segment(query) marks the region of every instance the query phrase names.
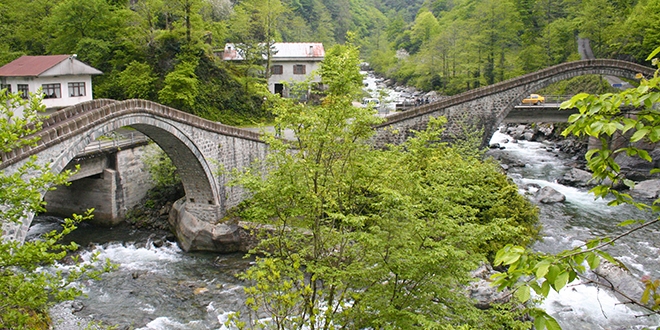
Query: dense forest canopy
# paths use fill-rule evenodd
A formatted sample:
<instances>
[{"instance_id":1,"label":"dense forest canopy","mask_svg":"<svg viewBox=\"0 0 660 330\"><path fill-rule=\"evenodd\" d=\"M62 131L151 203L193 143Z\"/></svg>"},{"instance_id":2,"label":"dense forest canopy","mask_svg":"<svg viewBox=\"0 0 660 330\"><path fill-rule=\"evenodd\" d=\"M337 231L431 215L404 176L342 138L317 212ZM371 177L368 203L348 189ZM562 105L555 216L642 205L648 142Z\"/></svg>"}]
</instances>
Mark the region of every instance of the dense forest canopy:
<instances>
[{"instance_id":1,"label":"dense forest canopy","mask_svg":"<svg viewBox=\"0 0 660 330\"><path fill-rule=\"evenodd\" d=\"M660 0L270 0L0 0L0 64L4 64L22 55L77 54L79 59L103 71L104 75L95 78L95 97L116 99L139 98L151 99L211 119L240 125L241 120L270 116L263 103L269 96L264 86L263 70L256 69L260 63L247 62L240 65L224 63L216 56L227 41L254 45L276 42L323 42L326 47L345 42L348 32L355 36L355 42L361 46L362 58L378 72L399 82L446 94L453 94L579 58L576 41L578 37L589 38L596 57L622 59L643 63L644 59L660 42L660 29L656 28L660 17Z\"/></svg>"}]
</instances>

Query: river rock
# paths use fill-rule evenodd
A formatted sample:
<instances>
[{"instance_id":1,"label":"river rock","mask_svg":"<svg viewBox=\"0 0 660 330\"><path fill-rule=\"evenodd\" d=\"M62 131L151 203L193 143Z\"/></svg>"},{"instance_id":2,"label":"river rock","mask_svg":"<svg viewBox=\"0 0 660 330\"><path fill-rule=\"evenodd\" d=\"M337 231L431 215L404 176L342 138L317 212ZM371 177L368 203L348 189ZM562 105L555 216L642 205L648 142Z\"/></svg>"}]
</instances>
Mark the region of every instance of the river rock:
<instances>
[{"instance_id":1,"label":"river rock","mask_svg":"<svg viewBox=\"0 0 660 330\"><path fill-rule=\"evenodd\" d=\"M489 265L485 264L476 269L471 275L477 279L468 286L468 290L471 298L476 300L475 306L480 309L488 309L492 304L501 303L505 303L510 300L511 294L508 290L499 291L497 287L493 287L490 277L497 272L492 269Z\"/></svg>"},{"instance_id":2,"label":"river rock","mask_svg":"<svg viewBox=\"0 0 660 330\"><path fill-rule=\"evenodd\" d=\"M590 183L593 175L589 172L584 170L573 168L565 174L562 178L558 179L558 183L569 186L578 187L583 187L592 186L595 184Z\"/></svg>"},{"instance_id":3,"label":"river rock","mask_svg":"<svg viewBox=\"0 0 660 330\"><path fill-rule=\"evenodd\" d=\"M518 140L523 139L523 134L524 134L526 129L527 129L526 125L519 125L514 128L515 127L511 127L508 131L508 134L512 136L515 140Z\"/></svg>"},{"instance_id":4,"label":"river rock","mask_svg":"<svg viewBox=\"0 0 660 330\"><path fill-rule=\"evenodd\" d=\"M76 301L65 301L55 305L49 309L49 317L50 315L53 330L89 329L91 330L104 328L98 324L92 322L91 318L83 318L73 314L79 311L85 306L81 303Z\"/></svg>"},{"instance_id":5,"label":"river rock","mask_svg":"<svg viewBox=\"0 0 660 330\"><path fill-rule=\"evenodd\" d=\"M196 251L209 251L221 253L246 252L255 247L259 241L258 233L265 232L273 233L276 230L271 226L244 222L233 219L228 221L213 223L204 221L199 219L193 214L186 210L184 197L173 204L169 219L170 225L176 236L178 244L185 252Z\"/></svg>"},{"instance_id":6,"label":"river rock","mask_svg":"<svg viewBox=\"0 0 660 330\"><path fill-rule=\"evenodd\" d=\"M644 290L644 287L640 279L635 277L630 271L617 265L611 263L605 260L603 260L597 268L591 272L585 274L588 279L595 282L604 283L604 288L613 288L622 293L630 297L641 297ZM623 301L627 301L627 299L616 293L614 294Z\"/></svg>"},{"instance_id":7,"label":"river rock","mask_svg":"<svg viewBox=\"0 0 660 330\"><path fill-rule=\"evenodd\" d=\"M562 140L557 141L556 144L559 150L567 154L575 156L582 160L584 159L584 154L587 152L588 146L587 142L577 138L573 137L569 137Z\"/></svg>"},{"instance_id":8,"label":"river rock","mask_svg":"<svg viewBox=\"0 0 660 330\"><path fill-rule=\"evenodd\" d=\"M549 186L544 186L546 187L541 188L537 195L537 199L540 203L549 204L561 202L564 202L566 198L563 194Z\"/></svg>"},{"instance_id":9,"label":"river rock","mask_svg":"<svg viewBox=\"0 0 660 330\"><path fill-rule=\"evenodd\" d=\"M651 169L660 167L660 149L657 148L648 152L654 162L649 162L638 157L632 157L623 153L616 158L616 162L620 165L622 171L625 175L625 177L634 181L642 181L650 179L654 179L660 177L659 175L651 175L650 172Z\"/></svg>"},{"instance_id":10,"label":"river rock","mask_svg":"<svg viewBox=\"0 0 660 330\"><path fill-rule=\"evenodd\" d=\"M660 197L660 179L654 179L652 180L648 180L636 183L634 189L631 190L631 194L635 197L649 199L655 199Z\"/></svg>"},{"instance_id":11,"label":"river rock","mask_svg":"<svg viewBox=\"0 0 660 330\"><path fill-rule=\"evenodd\" d=\"M549 137L553 134L554 130L554 125L552 124L547 123L543 123L536 126L536 133L539 137L544 139Z\"/></svg>"}]
</instances>

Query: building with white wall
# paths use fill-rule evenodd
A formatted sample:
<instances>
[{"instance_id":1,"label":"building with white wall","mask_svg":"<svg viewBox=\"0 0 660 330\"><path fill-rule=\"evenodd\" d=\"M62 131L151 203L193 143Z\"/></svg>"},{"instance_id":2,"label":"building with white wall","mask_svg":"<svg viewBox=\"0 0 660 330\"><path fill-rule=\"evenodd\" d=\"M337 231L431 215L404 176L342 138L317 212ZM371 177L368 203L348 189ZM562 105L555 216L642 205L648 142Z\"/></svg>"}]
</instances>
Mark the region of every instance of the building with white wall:
<instances>
[{"instance_id":1,"label":"building with white wall","mask_svg":"<svg viewBox=\"0 0 660 330\"><path fill-rule=\"evenodd\" d=\"M271 92L279 94L285 97L289 97L289 91L287 90L285 82L299 82L303 81L317 69L324 58L325 54L324 48L322 43L274 43L272 49L270 72L268 82L268 87ZM240 47L229 42L225 47L222 58L228 61L242 61L244 58ZM320 82L320 77L315 77L311 82Z\"/></svg>"},{"instance_id":2,"label":"building with white wall","mask_svg":"<svg viewBox=\"0 0 660 330\"><path fill-rule=\"evenodd\" d=\"M102 72L76 59L76 55L48 55L46 56L23 56L5 65L0 68L0 89L6 88L11 92L19 92L25 98L29 97L29 92L35 93L41 88L44 95L43 104L50 110L55 110L93 99L91 76L102 74Z\"/></svg>"}]
</instances>

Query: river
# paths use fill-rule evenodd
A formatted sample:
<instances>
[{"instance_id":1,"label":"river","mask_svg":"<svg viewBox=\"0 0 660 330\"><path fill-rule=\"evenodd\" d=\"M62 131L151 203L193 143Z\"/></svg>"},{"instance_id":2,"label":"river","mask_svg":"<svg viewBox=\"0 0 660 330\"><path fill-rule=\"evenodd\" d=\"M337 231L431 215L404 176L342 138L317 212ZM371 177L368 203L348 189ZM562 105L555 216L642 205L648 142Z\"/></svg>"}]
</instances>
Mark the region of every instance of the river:
<instances>
[{"instance_id":1,"label":"river","mask_svg":"<svg viewBox=\"0 0 660 330\"><path fill-rule=\"evenodd\" d=\"M227 329L224 325L228 314L243 309L242 281L236 279L235 274L247 268L252 261L239 254L221 255L210 253L185 253L173 242L167 240L168 233L139 230L124 227L100 228L87 224L83 224L69 237L83 246L82 257L88 260L92 253L98 253L101 259L107 258L118 265L118 270L102 275L103 280L82 282L86 296L76 299L81 310L75 313L78 321L91 319L123 329ZM520 194L530 194L529 184L541 186L549 185L566 195L566 202L556 204L540 204L540 219L543 225L543 240L533 245L537 251L555 252L580 245L595 235L615 234L617 230L616 223L624 219L651 217L627 206L607 207L607 201L595 200L586 190L561 185L555 182L569 169L570 155L563 155L549 144L521 141L505 143L505 149L489 152L525 165L510 168L507 173L520 188ZM639 329L660 323L659 318L635 317L643 312L622 304L609 291L574 282L558 294L552 294L540 305L558 320L564 329ZM642 275L660 276L658 229L647 229L618 243L609 252L624 262L632 273L632 281L637 283ZM34 236L57 227L59 219L47 217L37 217L28 235ZM498 142L511 138L496 132L491 141ZM369 76L366 81L370 87L375 83L375 78ZM65 325L55 329L69 330ZM390 95L393 99L397 95L391 91Z\"/></svg>"},{"instance_id":2,"label":"river","mask_svg":"<svg viewBox=\"0 0 660 330\"><path fill-rule=\"evenodd\" d=\"M540 187L549 186L567 196L565 202L554 204L539 204L540 220L543 226L542 241L536 243L533 247L537 251L553 253L579 246L594 236L617 235L625 230L615 224L628 219L652 219L652 214L640 211L633 207L626 205L611 207L606 204L610 200L597 199L585 189L561 185L556 181L572 168L567 165L570 161L569 156L561 153L551 144L537 142L521 141L517 143L504 143L504 150L488 151L493 155L525 165L521 167L510 167L507 174L520 188L520 193L530 195L530 190L526 187ZM635 317L648 313L621 303L610 291L583 284L578 281L571 284L559 293L552 293L540 306L557 319L564 329L640 329L646 326L660 325L660 318ZM620 278L620 281L627 281L626 285L636 285L644 274L656 278L660 277L660 242L656 239L659 233L657 228L651 228L634 234L621 240L606 251L624 263L633 276ZM509 136L496 132L490 143L512 140Z\"/></svg>"}]
</instances>

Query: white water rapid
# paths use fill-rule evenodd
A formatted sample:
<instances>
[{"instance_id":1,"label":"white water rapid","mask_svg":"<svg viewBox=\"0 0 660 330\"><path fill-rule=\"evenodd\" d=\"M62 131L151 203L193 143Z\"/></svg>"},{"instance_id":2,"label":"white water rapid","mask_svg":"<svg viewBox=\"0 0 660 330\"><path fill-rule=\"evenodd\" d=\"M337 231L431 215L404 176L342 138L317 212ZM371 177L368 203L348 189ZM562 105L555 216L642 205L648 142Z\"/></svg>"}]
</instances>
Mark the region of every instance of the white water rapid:
<instances>
[{"instance_id":1,"label":"white water rapid","mask_svg":"<svg viewBox=\"0 0 660 330\"><path fill-rule=\"evenodd\" d=\"M570 167L566 165L570 160L567 156L556 150L552 144L524 141L503 143L503 141L514 141L511 137L498 132L491 138L491 143L501 143L506 149L488 152L525 166L521 167L509 167L508 174L520 188L520 192L533 198L534 187L550 186L567 197L564 203L546 204L538 203L543 230L543 240L535 244L534 248L538 251L552 253L580 246L595 236L612 235L623 231L615 224L626 219L650 219L651 215L628 206L611 207L607 205L608 200L597 199L585 189L565 186L556 182ZM552 293L539 305L558 320L563 329L639 329L660 324L660 318L641 316L649 312L622 303L611 291L577 281L570 284L558 293ZM649 275L654 278L660 277L659 257L660 243L656 238L658 234L657 228L652 228L617 242L615 246L606 250L613 256L624 263L631 273L614 271L615 279L629 287L639 287L641 275ZM640 289L634 292L640 294Z\"/></svg>"}]
</instances>

